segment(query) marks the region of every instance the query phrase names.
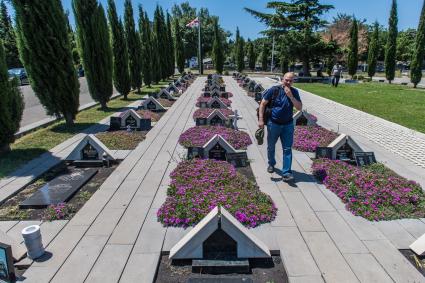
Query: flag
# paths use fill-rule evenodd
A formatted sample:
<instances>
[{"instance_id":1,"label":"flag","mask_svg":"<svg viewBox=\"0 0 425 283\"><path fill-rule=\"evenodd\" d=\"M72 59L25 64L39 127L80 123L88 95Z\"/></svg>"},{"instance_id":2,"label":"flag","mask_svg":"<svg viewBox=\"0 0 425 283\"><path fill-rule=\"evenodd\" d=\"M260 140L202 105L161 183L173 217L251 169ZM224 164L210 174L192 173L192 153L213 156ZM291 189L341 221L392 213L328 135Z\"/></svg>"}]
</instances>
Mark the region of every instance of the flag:
<instances>
[{"instance_id":1,"label":"flag","mask_svg":"<svg viewBox=\"0 0 425 283\"><path fill-rule=\"evenodd\" d=\"M199 20L197 16L196 18L187 24L186 27L191 27L189 28L196 27L199 25Z\"/></svg>"}]
</instances>

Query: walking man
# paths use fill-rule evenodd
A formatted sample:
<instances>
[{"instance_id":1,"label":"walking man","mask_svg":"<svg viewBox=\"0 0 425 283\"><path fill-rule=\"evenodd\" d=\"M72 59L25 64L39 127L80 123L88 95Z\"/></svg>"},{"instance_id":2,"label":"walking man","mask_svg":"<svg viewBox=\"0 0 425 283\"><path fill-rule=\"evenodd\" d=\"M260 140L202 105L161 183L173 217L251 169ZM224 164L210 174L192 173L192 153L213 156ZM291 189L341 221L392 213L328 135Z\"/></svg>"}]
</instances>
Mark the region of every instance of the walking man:
<instances>
[{"instance_id":1,"label":"walking man","mask_svg":"<svg viewBox=\"0 0 425 283\"><path fill-rule=\"evenodd\" d=\"M285 74L281 81L281 85L272 87L266 91L260 104L259 111L259 128L264 128L264 125L267 125L267 132L268 172L273 174L276 163L275 156L275 146L278 139L280 138L283 150L283 161L282 176L284 181L289 181L293 179L291 167L292 165L292 150L294 130L293 115L293 107L300 111L302 110L302 103L297 89L293 88L292 86L295 74L290 72Z\"/></svg>"},{"instance_id":2,"label":"walking man","mask_svg":"<svg viewBox=\"0 0 425 283\"><path fill-rule=\"evenodd\" d=\"M342 66L338 63L337 63L333 66L332 73L332 86L337 87L339 83L340 78L342 75Z\"/></svg>"}]
</instances>

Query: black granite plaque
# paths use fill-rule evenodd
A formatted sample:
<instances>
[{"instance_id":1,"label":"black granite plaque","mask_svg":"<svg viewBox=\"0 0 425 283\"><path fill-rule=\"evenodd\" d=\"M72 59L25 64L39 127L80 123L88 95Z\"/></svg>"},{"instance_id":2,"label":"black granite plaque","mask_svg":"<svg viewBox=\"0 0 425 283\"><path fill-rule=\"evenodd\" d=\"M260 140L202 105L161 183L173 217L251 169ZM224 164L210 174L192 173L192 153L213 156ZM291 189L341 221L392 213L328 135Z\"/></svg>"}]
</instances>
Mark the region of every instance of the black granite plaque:
<instances>
[{"instance_id":1,"label":"black granite plaque","mask_svg":"<svg viewBox=\"0 0 425 283\"><path fill-rule=\"evenodd\" d=\"M306 115L302 114L301 115L296 121L296 125L299 126L307 126L308 122L308 119L304 116Z\"/></svg>"},{"instance_id":2,"label":"black granite plaque","mask_svg":"<svg viewBox=\"0 0 425 283\"><path fill-rule=\"evenodd\" d=\"M62 175L57 177L50 182L45 185L19 205L20 208L41 208L46 207L52 204L57 204L65 202L72 198L72 196L98 172L98 169L88 168L86 169L77 169L73 172L69 174Z\"/></svg>"},{"instance_id":3,"label":"black granite plaque","mask_svg":"<svg viewBox=\"0 0 425 283\"><path fill-rule=\"evenodd\" d=\"M188 159L197 158L203 158L203 149L198 147L189 147L188 150Z\"/></svg>"},{"instance_id":4,"label":"black granite plaque","mask_svg":"<svg viewBox=\"0 0 425 283\"><path fill-rule=\"evenodd\" d=\"M203 97L211 97L211 96L210 92L204 92L203 95Z\"/></svg>"},{"instance_id":5,"label":"black granite plaque","mask_svg":"<svg viewBox=\"0 0 425 283\"><path fill-rule=\"evenodd\" d=\"M88 141L87 143L83 148L81 152L82 154L82 160L98 160L99 158L99 154L95 147L93 147Z\"/></svg>"},{"instance_id":6,"label":"black granite plaque","mask_svg":"<svg viewBox=\"0 0 425 283\"><path fill-rule=\"evenodd\" d=\"M372 164L377 162L375 157L374 152L356 152L354 153L357 166L364 166Z\"/></svg>"},{"instance_id":7,"label":"black granite plaque","mask_svg":"<svg viewBox=\"0 0 425 283\"><path fill-rule=\"evenodd\" d=\"M321 158L325 158L332 159L332 148L326 147L317 147L316 150L316 159Z\"/></svg>"},{"instance_id":8,"label":"black granite plaque","mask_svg":"<svg viewBox=\"0 0 425 283\"><path fill-rule=\"evenodd\" d=\"M228 92L222 92L221 95L222 98L224 98L228 99L229 97L229 96Z\"/></svg>"},{"instance_id":9,"label":"black granite plaque","mask_svg":"<svg viewBox=\"0 0 425 283\"><path fill-rule=\"evenodd\" d=\"M137 128L137 120L131 115L127 117L125 121L125 125L126 127L129 126L132 128Z\"/></svg>"},{"instance_id":10,"label":"black granite plaque","mask_svg":"<svg viewBox=\"0 0 425 283\"><path fill-rule=\"evenodd\" d=\"M143 131L149 131L152 127L151 123L151 119L141 119L140 122L140 130Z\"/></svg>"},{"instance_id":11,"label":"black granite plaque","mask_svg":"<svg viewBox=\"0 0 425 283\"><path fill-rule=\"evenodd\" d=\"M205 86L204 90L206 91L210 91L210 87L209 86Z\"/></svg>"},{"instance_id":12,"label":"black granite plaque","mask_svg":"<svg viewBox=\"0 0 425 283\"><path fill-rule=\"evenodd\" d=\"M240 152L238 153L228 153L226 154L227 162L231 163L234 167L246 167L248 164L248 160L247 153L245 152Z\"/></svg>"},{"instance_id":13,"label":"black granite plaque","mask_svg":"<svg viewBox=\"0 0 425 283\"><path fill-rule=\"evenodd\" d=\"M261 102L262 98L262 93L258 92L256 93L255 94L255 101L260 102Z\"/></svg>"},{"instance_id":14,"label":"black granite plaque","mask_svg":"<svg viewBox=\"0 0 425 283\"><path fill-rule=\"evenodd\" d=\"M220 109L221 107L220 103L217 101L215 101L211 104L211 108Z\"/></svg>"},{"instance_id":15,"label":"black granite plaque","mask_svg":"<svg viewBox=\"0 0 425 283\"><path fill-rule=\"evenodd\" d=\"M121 128L121 117L116 117L112 116L111 118L110 116L110 130L120 130Z\"/></svg>"},{"instance_id":16,"label":"black granite plaque","mask_svg":"<svg viewBox=\"0 0 425 283\"><path fill-rule=\"evenodd\" d=\"M226 160L226 152L224 148L218 143L214 146L214 147L210 149L208 157L210 159L222 160Z\"/></svg>"},{"instance_id":17,"label":"black granite plaque","mask_svg":"<svg viewBox=\"0 0 425 283\"><path fill-rule=\"evenodd\" d=\"M148 102L146 106L147 110L156 110L157 108L156 104L152 101Z\"/></svg>"},{"instance_id":18,"label":"black granite plaque","mask_svg":"<svg viewBox=\"0 0 425 283\"><path fill-rule=\"evenodd\" d=\"M211 96L214 98L215 97L220 97L220 94L217 92L213 92Z\"/></svg>"},{"instance_id":19,"label":"black granite plaque","mask_svg":"<svg viewBox=\"0 0 425 283\"><path fill-rule=\"evenodd\" d=\"M221 86L220 89L221 92L225 92L225 87L223 86Z\"/></svg>"},{"instance_id":20,"label":"black granite plaque","mask_svg":"<svg viewBox=\"0 0 425 283\"><path fill-rule=\"evenodd\" d=\"M225 122L219 115L215 115L215 116L211 118L210 123L210 125L215 126L224 126Z\"/></svg>"},{"instance_id":21,"label":"black granite plaque","mask_svg":"<svg viewBox=\"0 0 425 283\"><path fill-rule=\"evenodd\" d=\"M160 96L160 98L167 99L169 98L167 94L164 92L162 92Z\"/></svg>"},{"instance_id":22,"label":"black granite plaque","mask_svg":"<svg viewBox=\"0 0 425 283\"><path fill-rule=\"evenodd\" d=\"M207 119L205 118L196 118L196 126L200 126L208 124L207 123Z\"/></svg>"},{"instance_id":23,"label":"black granite plaque","mask_svg":"<svg viewBox=\"0 0 425 283\"><path fill-rule=\"evenodd\" d=\"M339 148L336 153L336 159L347 162L354 162L354 154L353 150L350 145L347 142Z\"/></svg>"}]
</instances>

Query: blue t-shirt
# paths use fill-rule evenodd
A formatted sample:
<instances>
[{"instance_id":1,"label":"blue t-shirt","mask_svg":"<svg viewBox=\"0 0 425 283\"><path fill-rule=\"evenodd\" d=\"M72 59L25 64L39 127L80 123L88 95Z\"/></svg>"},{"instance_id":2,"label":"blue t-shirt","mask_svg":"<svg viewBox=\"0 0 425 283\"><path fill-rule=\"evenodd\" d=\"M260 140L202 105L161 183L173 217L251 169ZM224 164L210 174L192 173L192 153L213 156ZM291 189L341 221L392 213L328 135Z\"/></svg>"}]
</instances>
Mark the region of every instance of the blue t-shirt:
<instances>
[{"instance_id":1,"label":"blue t-shirt","mask_svg":"<svg viewBox=\"0 0 425 283\"><path fill-rule=\"evenodd\" d=\"M279 89L279 93L273 102L273 105L267 105L267 107L272 107L271 121L280 124L285 125L293 122L293 103L286 95L284 90L282 86L275 86L268 89L264 94L263 99L268 101L270 104L273 97L276 87ZM301 102L298 90L292 87L291 86L291 91L295 99Z\"/></svg>"}]
</instances>

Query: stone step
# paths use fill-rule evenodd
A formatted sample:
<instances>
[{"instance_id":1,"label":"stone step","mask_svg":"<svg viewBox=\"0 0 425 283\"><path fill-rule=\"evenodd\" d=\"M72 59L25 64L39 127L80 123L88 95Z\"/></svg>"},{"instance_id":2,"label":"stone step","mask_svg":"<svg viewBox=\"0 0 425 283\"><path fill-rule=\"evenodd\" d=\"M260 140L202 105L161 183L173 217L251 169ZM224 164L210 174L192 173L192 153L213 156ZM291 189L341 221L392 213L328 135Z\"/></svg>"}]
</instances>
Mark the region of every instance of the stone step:
<instances>
[{"instance_id":1,"label":"stone step","mask_svg":"<svg viewBox=\"0 0 425 283\"><path fill-rule=\"evenodd\" d=\"M220 274L224 274L237 273L246 274L250 272L249 259L221 260L204 260L200 259L198 260L192 260L192 272L195 273Z\"/></svg>"}]
</instances>

